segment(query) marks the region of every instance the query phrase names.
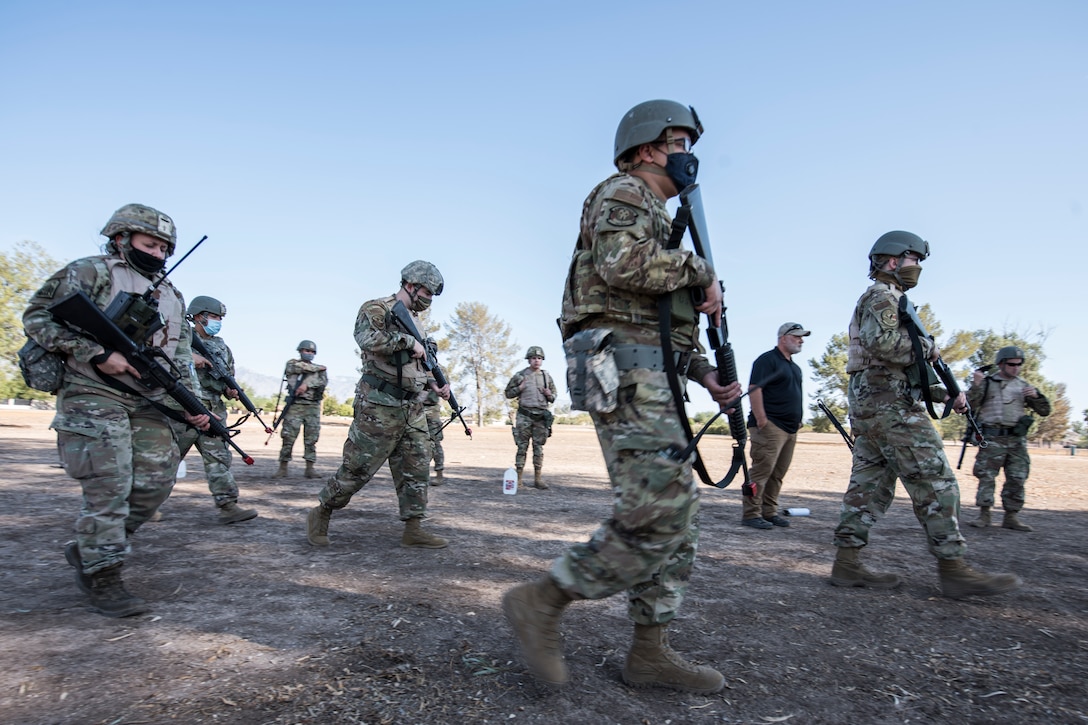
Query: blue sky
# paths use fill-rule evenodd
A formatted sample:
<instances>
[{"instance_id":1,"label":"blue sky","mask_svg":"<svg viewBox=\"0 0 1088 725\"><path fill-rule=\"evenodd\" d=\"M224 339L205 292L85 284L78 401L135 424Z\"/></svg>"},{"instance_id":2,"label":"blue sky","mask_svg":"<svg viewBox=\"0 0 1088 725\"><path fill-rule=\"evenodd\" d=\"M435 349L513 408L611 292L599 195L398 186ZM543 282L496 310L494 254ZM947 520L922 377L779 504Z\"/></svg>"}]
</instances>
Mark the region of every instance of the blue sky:
<instances>
[{"instance_id":1,"label":"blue sky","mask_svg":"<svg viewBox=\"0 0 1088 725\"><path fill-rule=\"evenodd\" d=\"M813 331L800 358L814 358L845 325L866 282L866 251L883 231L906 228L929 240L933 250L913 299L931 304L944 329L1047 330L1045 376L1068 385L1075 412L1088 408L1088 382L1081 373L1085 323L1078 314L1088 247L1088 5L1078 0L1022 2L563 2L241 3L7 2L0 7L0 250L33 239L61 261L96 253L99 230L114 209L132 201L156 206L175 218L184 250L206 233L210 239L173 276L186 296L215 295L229 306L222 333L245 368L278 377L300 338L312 338L333 375L355 375L353 320L362 301L395 291L401 267L419 257L439 265L448 283L433 307L435 320L448 319L459 301L480 301L511 325L519 349L541 344L553 373L564 367L555 320L584 197L610 171L615 124L631 105L659 96L695 105L707 131L695 148L718 272L725 283L731 335L743 380L754 358L774 345L778 324L797 320ZM709 398L699 392L693 409L708 409Z\"/></svg>"}]
</instances>

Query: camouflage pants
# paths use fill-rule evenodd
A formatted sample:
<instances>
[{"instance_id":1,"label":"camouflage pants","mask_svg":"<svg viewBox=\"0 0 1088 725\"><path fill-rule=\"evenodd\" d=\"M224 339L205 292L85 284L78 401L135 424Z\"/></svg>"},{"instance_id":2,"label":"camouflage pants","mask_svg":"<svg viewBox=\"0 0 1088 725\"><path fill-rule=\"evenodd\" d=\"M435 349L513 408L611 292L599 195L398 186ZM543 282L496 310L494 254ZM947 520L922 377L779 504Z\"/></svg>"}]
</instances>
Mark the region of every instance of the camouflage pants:
<instances>
[{"instance_id":1,"label":"camouflage pants","mask_svg":"<svg viewBox=\"0 0 1088 725\"><path fill-rule=\"evenodd\" d=\"M363 488L383 464L388 461L398 499L400 519L422 518L426 512L431 455L432 451L422 404L415 402L399 407L376 405L367 401L360 394L355 400L354 415L343 450L343 460L336 473L328 481L319 495L320 502L334 509L345 507L353 495Z\"/></svg>"},{"instance_id":2,"label":"camouflage pants","mask_svg":"<svg viewBox=\"0 0 1088 725\"><path fill-rule=\"evenodd\" d=\"M437 406L430 406L426 411L428 434L432 447L432 455L434 462L435 471L440 471L444 470L444 452L441 441L444 439L444 432L443 428L445 420L436 409L432 414L432 410Z\"/></svg>"},{"instance_id":3,"label":"camouflage pants","mask_svg":"<svg viewBox=\"0 0 1088 725\"><path fill-rule=\"evenodd\" d=\"M513 429L513 436L517 446L517 451L515 461L516 467L521 468L525 466L529 444L532 443L534 467L540 467L543 463L543 448L550 434L549 416L547 411L542 409L532 409L518 408L516 423ZM543 410L544 415L534 411Z\"/></svg>"},{"instance_id":4,"label":"camouflage pants","mask_svg":"<svg viewBox=\"0 0 1088 725\"><path fill-rule=\"evenodd\" d=\"M165 416L144 400L131 399L125 400L97 393L87 387L61 391L57 401L58 411L51 426L57 431L59 457L68 475L81 482L83 507L74 527L84 572L89 574L122 563L129 550L128 537L150 518L172 491L180 458L172 430Z\"/></svg>"},{"instance_id":5,"label":"camouflage pants","mask_svg":"<svg viewBox=\"0 0 1088 725\"><path fill-rule=\"evenodd\" d=\"M887 512L893 498L896 479L900 479L912 502L914 513L926 532L928 550L939 559L962 558L967 545L959 529L959 487L944 452L942 441L921 406L888 405L880 412L868 418L851 418L855 441L850 482L843 499L839 524L835 531L834 545L846 548L859 548L868 544L870 527Z\"/></svg>"},{"instance_id":6,"label":"camouflage pants","mask_svg":"<svg viewBox=\"0 0 1088 725\"><path fill-rule=\"evenodd\" d=\"M300 403L296 402L292 407L281 423L281 433L282 443L279 459L280 463L292 460L292 449L299 432L304 427L304 453L303 457L305 461L316 462L316 446L320 433L320 423L321 403Z\"/></svg>"},{"instance_id":7,"label":"camouflage pants","mask_svg":"<svg viewBox=\"0 0 1088 725\"><path fill-rule=\"evenodd\" d=\"M196 429L177 422L172 422L180 453L180 458L184 459L194 444L201 455L209 488L217 507L222 507L229 503L237 502L239 492L231 470L232 452L227 443L221 438L201 435ZM225 423L227 416L226 408L222 401L213 402L203 401L207 407Z\"/></svg>"},{"instance_id":8,"label":"camouflage pants","mask_svg":"<svg viewBox=\"0 0 1088 725\"><path fill-rule=\"evenodd\" d=\"M1030 469L1030 458L1027 451L1026 438L1022 436L995 436L988 439L988 447L979 449L974 463L973 474L979 479L975 502L977 506L993 507L997 475L1004 468L1005 479L1001 494L1003 509L1008 512L1018 512L1023 508L1025 500L1025 485Z\"/></svg>"},{"instance_id":9,"label":"camouflage pants","mask_svg":"<svg viewBox=\"0 0 1088 725\"><path fill-rule=\"evenodd\" d=\"M551 575L559 587L573 595L589 599L601 599L626 589L629 602L628 615L636 624L665 624L674 618L683 599L697 553L698 531L697 515L699 494L688 462L679 462L661 455L666 446L685 442L664 373L636 370L622 373L618 407L612 414L592 413L613 490L613 511L588 542L573 546L552 564Z\"/></svg>"}]
</instances>

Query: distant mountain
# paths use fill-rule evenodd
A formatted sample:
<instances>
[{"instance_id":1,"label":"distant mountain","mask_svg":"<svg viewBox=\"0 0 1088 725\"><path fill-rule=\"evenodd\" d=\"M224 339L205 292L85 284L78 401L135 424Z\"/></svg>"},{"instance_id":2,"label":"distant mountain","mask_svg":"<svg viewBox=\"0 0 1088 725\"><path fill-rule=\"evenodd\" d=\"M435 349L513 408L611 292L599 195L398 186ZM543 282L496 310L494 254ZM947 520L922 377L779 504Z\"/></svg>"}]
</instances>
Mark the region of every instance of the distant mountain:
<instances>
[{"instance_id":1,"label":"distant mountain","mask_svg":"<svg viewBox=\"0 0 1088 725\"><path fill-rule=\"evenodd\" d=\"M240 384L250 393L261 396L275 397L279 391L282 379L258 373L243 367L238 367L236 376ZM334 396L339 402L343 402L348 398L354 396L356 384L358 380L358 376L335 376L330 379L326 394Z\"/></svg>"}]
</instances>

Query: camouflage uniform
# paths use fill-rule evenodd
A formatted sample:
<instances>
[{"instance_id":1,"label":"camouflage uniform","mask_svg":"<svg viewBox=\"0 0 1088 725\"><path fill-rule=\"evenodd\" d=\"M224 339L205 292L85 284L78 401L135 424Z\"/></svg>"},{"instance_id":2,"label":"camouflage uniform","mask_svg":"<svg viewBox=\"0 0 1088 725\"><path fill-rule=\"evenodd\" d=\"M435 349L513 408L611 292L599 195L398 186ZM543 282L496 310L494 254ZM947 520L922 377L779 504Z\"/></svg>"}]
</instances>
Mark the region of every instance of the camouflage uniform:
<instances>
[{"instance_id":1,"label":"camouflage uniform","mask_svg":"<svg viewBox=\"0 0 1088 725\"><path fill-rule=\"evenodd\" d=\"M33 296L22 320L28 334L45 348L67 354L65 380L57 395L57 413L50 427L57 431L59 456L67 474L81 483L83 503L75 528L83 572L89 575L121 564L129 550L128 537L147 521L170 494L180 459L175 438L167 418L152 403L178 408L161 390L149 391L127 373L111 377L142 395L128 394L106 384L91 359L104 352L98 343L53 320L47 306L77 291L83 291L102 310L121 292L145 293L150 284L149 277L129 264L120 253L77 259L52 276ZM154 293L166 326L151 335L150 344L161 348L183 371L183 382L193 391L198 389L192 370L189 329L184 320L185 305L181 293L165 280Z\"/></svg>"},{"instance_id":2,"label":"camouflage uniform","mask_svg":"<svg viewBox=\"0 0 1088 725\"><path fill-rule=\"evenodd\" d=\"M239 492L231 470L232 452L226 441L219 437L202 435L194 428L174 421L174 427L180 451L180 458L184 459L194 443L202 458L207 481L217 507L221 508L238 500ZM200 401L225 424L227 420L227 410L223 398L227 385L213 376L210 368L196 368L196 373L200 386ZM236 373L232 352L223 340L216 335L201 339L209 353L216 357L232 376ZM199 334L194 330L192 334Z\"/></svg>"},{"instance_id":3,"label":"camouflage uniform","mask_svg":"<svg viewBox=\"0 0 1088 725\"><path fill-rule=\"evenodd\" d=\"M689 461L679 462L661 454L671 443L682 447L686 442L664 371L633 369L620 372L617 408L609 413L591 412L613 489L613 512L587 543L574 545L553 563L550 575L560 589L576 598L599 599L627 590L629 617L638 625L666 624L676 616L694 564L698 539L698 492ZM560 325L564 339L589 328L610 328L615 344L661 345L658 328L658 295L673 293L672 340L676 352L693 352L686 376L698 381L714 369L700 353L697 318L687 288L709 286L716 278L709 264L689 251L663 249L672 223L664 202L637 176L621 173L609 177L592 191L584 203L580 233L565 288Z\"/></svg>"},{"instance_id":4,"label":"camouflage uniform","mask_svg":"<svg viewBox=\"0 0 1088 725\"><path fill-rule=\"evenodd\" d=\"M432 450L421 393L431 378L419 360L409 357L416 339L401 329L392 315L395 295L366 302L361 306L355 326L355 338L362 355L362 375L356 389L353 420L344 445L342 463L318 495L321 504L333 510L345 507L354 494L363 488L382 465L388 460L398 499L401 520L425 517L428 496L428 480Z\"/></svg>"},{"instance_id":5,"label":"camouflage uniform","mask_svg":"<svg viewBox=\"0 0 1088 725\"><path fill-rule=\"evenodd\" d=\"M903 293L881 274L859 300L850 324L847 372L850 376L848 392L851 425L855 438L851 479L843 500L840 522L835 532L835 545L844 548L860 548L868 544L870 527L885 513L893 498L896 477L900 478L913 503L915 515L926 530L928 549L939 559L960 559L967 547L958 527L959 493L957 481L945 455L941 439L919 399L920 388L909 383L906 368L915 362L909 333L899 319L898 302ZM928 357L933 343L922 338L923 353Z\"/></svg>"},{"instance_id":6,"label":"camouflage uniform","mask_svg":"<svg viewBox=\"0 0 1088 725\"><path fill-rule=\"evenodd\" d=\"M1014 429L1026 414L1026 407L1043 417L1051 413L1051 404L1041 392L1034 398L1025 397L1025 389L1032 386L1019 376L1007 380L998 372L994 372L968 390L968 402L977 413L977 417L988 445L978 450L972 474L979 480L975 503L981 507L993 507L997 475L1004 467L1005 479L1001 494L1003 510L1016 514L1023 508L1025 500L1025 483L1029 475L1030 465L1026 439L1028 420L1024 421L1024 435Z\"/></svg>"},{"instance_id":7,"label":"camouflage uniform","mask_svg":"<svg viewBox=\"0 0 1088 725\"><path fill-rule=\"evenodd\" d=\"M432 455L434 462L434 471L439 472L444 471L444 451L441 442L444 438L444 427L445 419L441 405L442 400L434 390L428 389L423 400L425 414L427 422L428 434L432 447Z\"/></svg>"},{"instance_id":8,"label":"camouflage uniform","mask_svg":"<svg viewBox=\"0 0 1088 725\"><path fill-rule=\"evenodd\" d=\"M543 449L547 439L551 434L552 415L547 407L555 398L555 390L554 381L548 373L542 369L535 373L530 366L513 375L505 389L505 396L510 399L518 398L519 402L513 436L517 446L516 466L519 470L524 467L530 440L533 445L533 466L539 469L543 464ZM529 379L529 384L522 390L522 381ZM546 388L550 391L546 394L542 391Z\"/></svg>"},{"instance_id":9,"label":"camouflage uniform","mask_svg":"<svg viewBox=\"0 0 1088 725\"><path fill-rule=\"evenodd\" d=\"M289 388L296 388L300 381L308 386L306 391L296 396L293 403L280 422L282 443L279 458L280 463L284 464L292 459L292 449L299 432L304 428L304 460L310 463L316 462L316 446L320 433L320 420L323 396L328 383L326 366L316 364L299 359L288 360L284 374Z\"/></svg>"}]
</instances>

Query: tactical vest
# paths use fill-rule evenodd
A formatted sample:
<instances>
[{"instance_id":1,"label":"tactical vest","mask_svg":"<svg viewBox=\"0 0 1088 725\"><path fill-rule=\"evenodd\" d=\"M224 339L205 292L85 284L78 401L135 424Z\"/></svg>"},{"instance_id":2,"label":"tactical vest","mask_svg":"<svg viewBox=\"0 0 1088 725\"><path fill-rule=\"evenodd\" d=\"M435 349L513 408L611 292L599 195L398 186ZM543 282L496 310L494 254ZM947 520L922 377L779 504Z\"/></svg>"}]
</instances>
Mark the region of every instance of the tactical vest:
<instances>
[{"instance_id":1,"label":"tactical vest","mask_svg":"<svg viewBox=\"0 0 1088 725\"><path fill-rule=\"evenodd\" d=\"M583 205L580 233L569 269L564 295L560 326L564 340L579 331L590 318L599 318L598 327L612 327L618 330L639 328L656 330L659 320L657 295L640 293L611 286L601 277L594 264L593 240L598 225L610 202L635 208L650 214L650 226L647 237L638 241L662 244L670 236L672 220L663 201L636 177L623 173L613 175L594 188ZM672 326L677 343L689 351L697 334L698 316L694 309L689 290L681 289L672 293Z\"/></svg>"},{"instance_id":2,"label":"tactical vest","mask_svg":"<svg viewBox=\"0 0 1088 725\"><path fill-rule=\"evenodd\" d=\"M549 403L542 391L545 386L554 393L554 383L548 373L542 369L538 372L534 372L531 367L524 369L521 373L523 379L528 379L531 383L519 394L519 407L532 408L546 408Z\"/></svg>"},{"instance_id":3,"label":"tactical vest","mask_svg":"<svg viewBox=\"0 0 1088 725\"><path fill-rule=\"evenodd\" d=\"M856 306L848 328L849 342L847 353L846 371L848 374L858 372L873 367L882 367L900 371L905 367L898 363L894 363L874 357L861 343L860 336L861 315L870 305L870 298L881 292L888 291L893 295L896 305L904 293L893 285L880 281L876 281L867 289L859 299Z\"/></svg>"},{"instance_id":4,"label":"tactical vest","mask_svg":"<svg viewBox=\"0 0 1088 725\"><path fill-rule=\"evenodd\" d=\"M118 256L111 255L90 258L99 276L94 288L92 299L99 308L105 309L113 299L123 292L142 294L151 286L151 281ZM174 360L184 322L185 307L181 295L167 279L159 285L154 294L160 312L166 325L152 335L149 344L161 348L170 359ZM102 375L93 363L79 361L68 355L66 363L70 369L97 384ZM112 376L129 387L142 392L147 389L128 373Z\"/></svg>"},{"instance_id":5,"label":"tactical vest","mask_svg":"<svg viewBox=\"0 0 1088 725\"><path fill-rule=\"evenodd\" d=\"M987 391L978 412L978 419L980 424L1005 427L1013 427L1025 413L1024 390L1030 385L1018 377L1006 380L997 374L989 375ZM982 385L986 385L988 381L983 381Z\"/></svg>"},{"instance_id":6,"label":"tactical vest","mask_svg":"<svg viewBox=\"0 0 1088 725\"><path fill-rule=\"evenodd\" d=\"M211 368L205 367L197 367L196 371L201 390L201 399L210 404L218 404L228 385L222 380L214 377ZM213 336L200 339L207 350L221 367L233 375L232 366L232 356L225 342L220 337ZM192 333L194 337L200 334L194 329Z\"/></svg>"},{"instance_id":7,"label":"tactical vest","mask_svg":"<svg viewBox=\"0 0 1088 725\"><path fill-rule=\"evenodd\" d=\"M411 349L396 351L391 355L374 353L367 350L361 350L362 366L362 373L373 375L382 380L405 390L417 392L422 391L431 376L423 366L422 360L410 357ZM391 311L395 300L395 295L370 302L366 304L378 303L384 311L385 330L399 331L400 327Z\"/></svg>"},{"instance_id":8,"label":"tactical vest","mask_svg":"<svg viewBox=\"0 0 1088 725\"><path fill-rule=\"evenodd\" d=\"M326 366L316 364L298 359L293 359L288 361L285 372L290 388L296 388L301 377L308 387L305 392L296 396L296 404L316 403L321 401L327 384Z\"/></svg>"}]
</instances>

